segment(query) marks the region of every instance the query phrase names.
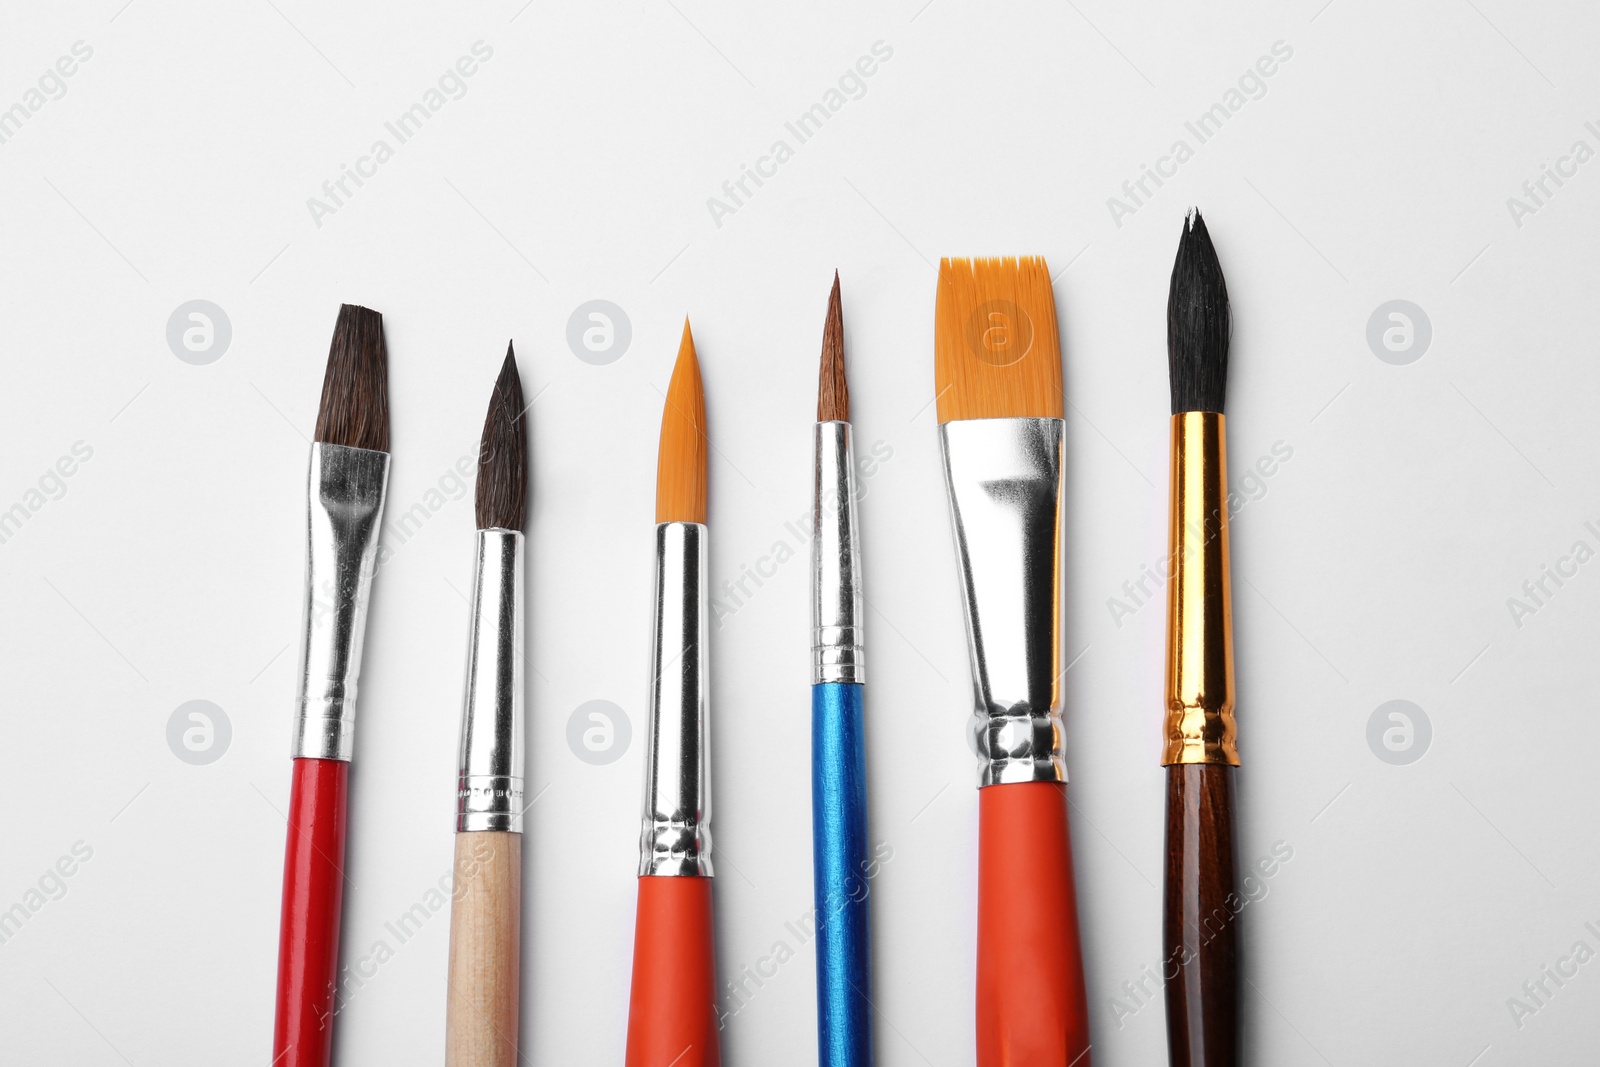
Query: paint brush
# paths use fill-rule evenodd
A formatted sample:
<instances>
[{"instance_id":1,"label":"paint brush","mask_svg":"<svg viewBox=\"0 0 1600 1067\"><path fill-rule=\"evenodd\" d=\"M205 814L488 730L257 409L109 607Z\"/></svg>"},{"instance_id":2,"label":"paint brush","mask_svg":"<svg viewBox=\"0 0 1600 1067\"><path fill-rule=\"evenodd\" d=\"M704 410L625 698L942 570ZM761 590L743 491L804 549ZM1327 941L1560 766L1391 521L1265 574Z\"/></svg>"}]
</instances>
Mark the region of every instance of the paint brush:
<instances>
[{"instance_id":1,"label":"paint brush","mask_svg":"<svg viewBox=\"0 0 1600 1067\"><path fill-rule=\"evenodd\" d=\"M836 272L829 299L823 339L815 432L812 651L812 812L819 1049L820 1067L870 1067L873 1061L870 989L870 953L867 878L870 867L865 776L863 598L848 390L845 374L840 283Z\"/></svg>"},{"instance_id":2,"label":"paint brush","mask_svg":"<svg viewBox=\"0 0 1600 1067\"><path fill-rule=\"evenodd\" d=\"M527 515L528 452L523 390L510 344L491 398L480 444L476 490L477 539L470 633L458 763L454 890L451 916L446 1038L446 1067L513 1067L517 1062L520 997L521 875L524 798L524 546Z\"/></svg>"},{"instance_id":3,"label":"paint brush","mask_svg":"<svg viewBox=\"0 0 1600 1067\"><path fill-rule=\"evenodd\" d=\"M1171 278L1167 313L1171 411L1171 462L1167 620L1164 765L1167 769L1166 855L1163 929L1166 973L1177 972L1165 983L1169 1060L1173 1067L1233 1067L1237 1062L1236 864L1233 805L1233 768L1240 764L1236 745L1224 405L1231 320L1224 276L1205 223L1196 210L1185 224Z\"/></svg>"},{"instance_id":4,"label":"paint brush","mask_svg":"<svg viewBox=\"0 0 1600 1067\"><path fill-rule=\"evenodd\" d=\"M664 407L659 446L655 538L655 601L646 746L646 767L632 980L625 1067L717 1067L719 1058L714 956L707 712L708 659L707 441L704 397L694 344L687 319Z\"/></svg>"},{"instance_id":5,"label":"paint brush","mask_svg":"<svg viewBox=\"0 0 1600 1067\"><path fill-rule=\"evenodd\" d=\"M978 1067L1089 1067L1089 1034L1067 817L1062 715L1061 563L1064 427L1061 359L1053 292L1044 260L1026 258L941 260L936 301L935 378L940 441L958 561L976 705L972 726L980 762L976 1034Z\"/></svg>"},{"instance_id":6,"label":"paint brush","mask_svg":"<svg viewBox=\"0 0 1600 1067\"><path fill-rule=\"evenodd\" d=\"M330 1060L336 992L346 833L346 806L361 653L390 460L386 349L380 313L348 304L340 309L331 345L309 463L305 575L297 709L282 902L273 1067L326 1067Z\"/></svg>"}]
</instances>

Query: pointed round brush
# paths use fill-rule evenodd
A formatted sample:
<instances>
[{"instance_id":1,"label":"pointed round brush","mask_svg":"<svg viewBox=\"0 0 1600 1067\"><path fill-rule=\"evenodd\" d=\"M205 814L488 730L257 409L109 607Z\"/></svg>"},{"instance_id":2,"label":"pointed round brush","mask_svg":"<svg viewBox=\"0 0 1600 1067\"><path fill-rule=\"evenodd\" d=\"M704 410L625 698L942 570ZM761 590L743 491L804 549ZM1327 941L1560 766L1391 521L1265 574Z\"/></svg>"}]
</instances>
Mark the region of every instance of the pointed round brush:
<instances>
[{"instance_id":1,"label":"pointed round brush","mask_svg":"<svg viewBox=\"0 0 1600 1067\"><path fill-rule=\"evenodd\" d=\"M1169 371L1172 407L1169 544L1172 579L1168 583L1165 746L1167 808L1163 930L1166 972L1176 972L1165 984L1169 1061L1172 1067L1233 1067L1238 1062L1236 872L1233 800L1233 770L1239 763L1236 743L1224 408L1231 319L1225 280L1205 222L1197 211L1185 223L1170 282L1168 310Z\"/></svg>"},{"instance_id":2,"label":"pointed round brush","mask_svg":"<svg viewBox=\"0 0 1600 1067\"><path fill-rule=\"evenodd\" d=\"M513 1067L517 1063L520 998L521 882L524 793L524 554L528 472L525 404L514 354L510 345L493 391L481 439L476 494L477 548L465 695L461 729L446 1027L446 1067Z\"/></svg>"},{"instance_id":3,"label":"pointed round brush","mask_svg":"<svg viewBox=\"0 0 1600 1067\"><path fill-rule=\"evenodd\" d=\"M659 445L655 540L655 602L636 924L625 1067L718 1067L719 1057L712 894L710 771L707 761L708 665L707 441L704 395L693 339L686 321L664 408Z\"/></svg>"},{"instance_id":4,"label":"pointed round brush","mask_svg":"<svg viewBox=\"0 0 1600 1067\"><path fill-rule=\"evenodd\" d=\"M869 853L864 717L863 595L856 503L856 486L845 367L840 286L836 272L829 300L822 346L815 445L813 534L812 743L812 816L819 1048L818 1067L870 1067L873 1061L868 891Z\"/></svg>"}]
</instances>

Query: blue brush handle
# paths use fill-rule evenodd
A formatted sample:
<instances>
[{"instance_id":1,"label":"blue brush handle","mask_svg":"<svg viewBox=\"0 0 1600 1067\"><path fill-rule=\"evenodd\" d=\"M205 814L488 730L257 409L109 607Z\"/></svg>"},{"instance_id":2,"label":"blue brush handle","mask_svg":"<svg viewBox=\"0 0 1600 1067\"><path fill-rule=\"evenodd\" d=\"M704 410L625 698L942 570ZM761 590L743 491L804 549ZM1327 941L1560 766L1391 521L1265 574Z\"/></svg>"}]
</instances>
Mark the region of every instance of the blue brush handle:
<instances>
[{"instance_id":1,"label":"blue brush handle","mask_svg":"<svg viewBox=\"0 0 1600 1067\"><path fill-rule=\"evenodd\" d=\"M819 1067L870 1067L873 1061L870 992L870 954L868 888L871 861L868 841L862 684L823 683L813 686L812 777L814 890L817 923L817 954Z\"/></svg>"}]
</instances>

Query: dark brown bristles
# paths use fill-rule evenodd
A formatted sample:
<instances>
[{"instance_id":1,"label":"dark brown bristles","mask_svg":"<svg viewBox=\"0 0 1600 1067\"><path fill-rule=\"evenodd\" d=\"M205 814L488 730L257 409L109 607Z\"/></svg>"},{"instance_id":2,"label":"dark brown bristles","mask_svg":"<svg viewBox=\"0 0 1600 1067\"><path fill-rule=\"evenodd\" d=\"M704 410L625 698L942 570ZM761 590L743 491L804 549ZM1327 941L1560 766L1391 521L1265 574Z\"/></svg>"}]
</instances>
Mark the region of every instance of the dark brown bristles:
<instances>
[{"instance_id":1,"label":"dark brown bristles","mask_svg":"<svg viewBox=\"0 0 1600 1067\"><path fill-rule=\"evenodd\" d=\"M1168 311L1169 372L1172 412L1203 411L1222 413L1224 409L1231 325L1231 315L1225 281L1217 254L1201 215L1196 208L1185 224L1170 281Z\"/></svg>"},{"instance_id":2,"label":"dark brown bristles","mask_svg":"<svg viewBox=\"0 0 1600 1067\"><path fill-rule=\"evenodd\" d=\"M493 392L481 438L475 503L477 528L482 529L500 528L521 531L526 527L528 470L527 459L527 439L524 397L512 347L508 342L508 350Z\"/></svg>"},{"instance_id":3,"label":"dark brown bristles","mask_svg":"<svg viewBox=\"0 0 1600 1067\"><path fill-rule=\"evenodd\" d=\"M347 304L341 306L330 348L314 435L314 441L378 451L389 451L389 418L387 394L387 358L381 314L366 308Z\"/></svg>"},{"instance_id":4,"label":"dark brown bristles","mask_svg":"<svg viewBox=\"0 0 1600 1067\"><path fill-rule=\"evenodd\" d=\"M817 420L821 422L836 421L849 421L849 396L844 364L844 346L839 275L836 270L829 300L822 347Z\"/></svg>"}]
</instances>

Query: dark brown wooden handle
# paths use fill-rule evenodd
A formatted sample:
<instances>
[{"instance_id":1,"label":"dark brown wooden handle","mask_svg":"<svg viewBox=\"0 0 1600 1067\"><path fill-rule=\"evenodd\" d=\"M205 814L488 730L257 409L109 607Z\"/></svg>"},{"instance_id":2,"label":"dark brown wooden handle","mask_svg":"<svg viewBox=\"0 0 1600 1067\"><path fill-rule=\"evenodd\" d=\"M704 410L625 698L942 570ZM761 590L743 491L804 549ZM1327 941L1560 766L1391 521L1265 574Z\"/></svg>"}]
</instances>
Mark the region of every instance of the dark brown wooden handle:
<instances>
[{"instance_id":1,"label":"dark brown wooden handle","mask_svg":"<svg viewBox=\"0 0 1600 1067\"><path fill-rule=\"evenodd\" d=\"M1168 766L1163 960L1170 1067L1236 1067L1238 1060L1237 1004L1238 1000L1237 926L1244 900L1238 892L1233 809L1233 767L1219 764L1184 764Z\"/></svg>"}]
</instances>

